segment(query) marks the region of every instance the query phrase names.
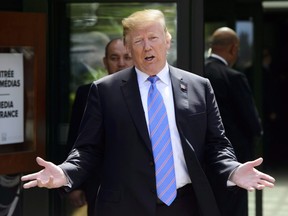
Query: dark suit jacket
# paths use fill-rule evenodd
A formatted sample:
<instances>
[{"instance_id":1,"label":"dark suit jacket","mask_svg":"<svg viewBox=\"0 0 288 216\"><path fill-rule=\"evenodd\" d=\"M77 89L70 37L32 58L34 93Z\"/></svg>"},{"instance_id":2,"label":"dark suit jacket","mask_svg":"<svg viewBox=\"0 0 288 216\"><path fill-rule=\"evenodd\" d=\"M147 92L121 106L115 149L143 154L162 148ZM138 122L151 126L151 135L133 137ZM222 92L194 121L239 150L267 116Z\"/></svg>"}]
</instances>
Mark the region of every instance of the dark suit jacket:
<instances>
[{"instance_id":1,"label":"dark suit jacket","mask_svg":"<svg viewBox=\"0 0 288 216\"><path fill-rule=\"evenodd\" d=\"M254 101L252 93L245 74L237 71L227 66L221 61L210 56L205 63L205 68L204 77L209 79L214 90L216 98L226 133L226 135L233 145L237 157L240 162L245 162L254 159L254 139L262 135L262 128L261 123Z\"/></svg>"},{"instance_id":2,"label":"dark suit jacket","mask_svg":"<svg viewBox=\"0 0 288 216\"><path fill-rule=\"evenodd\" d=\"M70 120L68 136L67 141L67 153L69 153L73 147L78 135L81 121L83 116L86 105L91 83L89 84L83 85L81 86L77 89L75 99L72 107L71 120ZM80 185L78 189L80 189L84 191L86 198L86 199L88 206L88 216L92 216L95 208L96 199L98 188L99 182L100 184L100 179L96 172L95 173L91 172L89 176L87 176L85 181Z\"/></svg>"},{"instance_id":3,"label":"dark suit jacket","mask_svg":"<svg viewBox=\"0 0 288 216\"><path fill-rule=\"evenodd\" d=\"M86 105L87 100L91 84L92 83L84 85L83 85L78 88L76 92L76 94L72 108L71 117L69 127L67 142L67 149L68 153L69 153L73 146L76 139L78 135L80 125L84 112Z\"/></svg>"},{"instance_id":4,"label":"dark suit jacket","mask_svg":"<svg viewBox=\"0 0 288 216\"><path fill-rule=\"evenodd\" d=\"M255 106L252 93L245 75L242 73L230 68L217 58L209 57L205 63L205 67L204 76L209 79L214 90L217 101L227 136L234 148L237 157L240 162L245 162L254 159L254 142L256 137L262 135L262 128L259 116ZM217 181L211 181L212 187L214 191L222 216L244 216L248 215L248 195L246 190L238 188L237 190L229 190L225 187L220 187Z\"/></svg>"},{"instance_id":5,"label":"dark suit jacket","mask_svg":"<svg viewBox=\"0 0 288 216\"><path fill-rule=\"evenodd\" d=\"M129 68L114 74L103 78L92 85L88 99L87 107L82 121L80 134L75 144L75 148L66 161L60 166L69 177L73 187L77 187L90 172L96 172L101 173L102 179L100 188L97 198L97 204L96 208L97 216L116 216L123 215L154 216L156 211L156 202L155 169L153 161L153 155L139 90L135 68ZM203 216L219 216L215 200L205 173L206 166L213 170L213 176L222 186L226 185L229 174L238 166L231 144L225 136L223 127L211 85L207 79L185 71L169 66L174 97L176 121L188 170L199 206Z\"/></svg>"}]
</instances>

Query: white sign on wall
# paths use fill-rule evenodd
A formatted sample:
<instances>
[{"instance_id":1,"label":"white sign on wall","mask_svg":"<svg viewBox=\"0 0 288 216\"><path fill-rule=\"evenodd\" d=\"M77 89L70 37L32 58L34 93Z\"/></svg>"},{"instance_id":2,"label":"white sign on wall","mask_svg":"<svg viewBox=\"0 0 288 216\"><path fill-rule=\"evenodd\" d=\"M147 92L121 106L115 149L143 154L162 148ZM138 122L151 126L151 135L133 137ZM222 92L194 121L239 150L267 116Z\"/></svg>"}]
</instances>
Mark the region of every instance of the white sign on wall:
<instances>
[{"instance_id":1,"label":"white sign on wall","mask_svg":"<svg viewBox=\"0 0 288 216\"><path fill-rule=\"evenodd\" d=\"M11 144L24 142L24 83L23 60L23 54L19 53L0 53L0 145L7 144Z\"/></svg>"}]
</instances>

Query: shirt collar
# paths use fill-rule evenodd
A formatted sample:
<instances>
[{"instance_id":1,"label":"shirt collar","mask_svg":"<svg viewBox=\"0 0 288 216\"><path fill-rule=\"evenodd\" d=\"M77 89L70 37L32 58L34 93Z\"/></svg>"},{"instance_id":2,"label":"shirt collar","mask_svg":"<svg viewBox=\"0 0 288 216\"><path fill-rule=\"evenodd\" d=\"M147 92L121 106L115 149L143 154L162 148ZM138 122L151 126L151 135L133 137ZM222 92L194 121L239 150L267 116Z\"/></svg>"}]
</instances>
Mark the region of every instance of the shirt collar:
<instances>
[{"instance_id":1,"label":"shirt collar","mask_svg":"<svg viewBox=\"0 0 288 216\"><path fill-rule=\"evenodd\" d=\"M224 63L224 64L228 66L228 64L226 60L220 56L216 54L212 53L211 56L212 57L218 59Z\"/></svg>"},{"instance_id":2,"label":"shirt collar","mask_svg":"<svg viewBox=\"0 0 288 216\"><path fill-rule=\"evenodd\" d=\"M167 85L169 85L170 79L168 63L166 61L166 63L164 67L157 75L161 81ZM139 83L143 83L149 80L146 79L150 76L149 75L141 71L137 68L135 67L136 72L138 80Z\"/></svg>"}]
</instances>

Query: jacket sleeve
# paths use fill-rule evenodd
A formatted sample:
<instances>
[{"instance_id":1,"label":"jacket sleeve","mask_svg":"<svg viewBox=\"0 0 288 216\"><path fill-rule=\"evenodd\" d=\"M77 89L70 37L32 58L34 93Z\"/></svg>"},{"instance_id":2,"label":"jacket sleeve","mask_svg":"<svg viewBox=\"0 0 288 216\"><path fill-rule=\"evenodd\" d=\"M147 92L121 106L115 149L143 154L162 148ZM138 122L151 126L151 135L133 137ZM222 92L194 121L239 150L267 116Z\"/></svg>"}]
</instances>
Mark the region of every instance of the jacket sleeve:
<instances>
[{"instance_id":1,"label":"jacket sleeve","mask_svg":"<svg viewBox=\"0 0 288 216\"><path fill-rule=\"evenodd\" d=\"M85 179L89 176L92 171L98 175L100 175L101 171L101 167L104 149L102 120L101 105L98 93L97 86L93 84L91 87L88 97L87 104L80 127L79 131L79 135L76 140L73 148L66 160L60 166L65 173L69 179L71 184L71 190L76 188L83 183Z\"/></svg>"}]
</instances>

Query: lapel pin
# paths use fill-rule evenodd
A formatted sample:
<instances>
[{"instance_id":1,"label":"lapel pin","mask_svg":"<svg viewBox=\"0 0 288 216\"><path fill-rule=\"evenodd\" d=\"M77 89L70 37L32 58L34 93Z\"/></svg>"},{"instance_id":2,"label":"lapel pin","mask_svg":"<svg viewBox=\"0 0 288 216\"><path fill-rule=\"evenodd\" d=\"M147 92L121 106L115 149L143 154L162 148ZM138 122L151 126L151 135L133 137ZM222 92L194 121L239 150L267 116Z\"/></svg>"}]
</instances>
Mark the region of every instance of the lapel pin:
<instances>
[{"instance_id":1,"label":"lapel pin","mask_svg":"<svg viewBox=\"0 0 288 216\"><path fill-rule=\"evenodd\" d=\"M186 92L187 92L187 86L185 84L181 83L180 85L181 91Z\"/></svg>"}]
</instances>

